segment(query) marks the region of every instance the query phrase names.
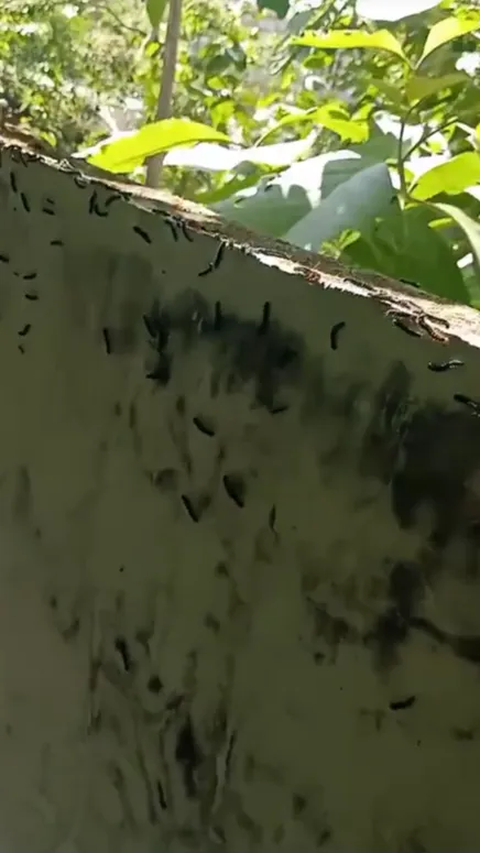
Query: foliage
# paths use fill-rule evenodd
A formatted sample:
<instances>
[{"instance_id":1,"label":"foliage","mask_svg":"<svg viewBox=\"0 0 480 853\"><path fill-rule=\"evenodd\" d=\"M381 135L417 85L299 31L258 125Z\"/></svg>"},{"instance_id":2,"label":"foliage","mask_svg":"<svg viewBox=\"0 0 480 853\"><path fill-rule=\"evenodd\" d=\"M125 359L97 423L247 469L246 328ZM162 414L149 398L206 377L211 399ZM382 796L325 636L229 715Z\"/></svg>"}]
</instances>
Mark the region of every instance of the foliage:
<instances>
[{"instance_id":1,"label":"foliage","mask_svg":"<svg viewBox=\"0 0 480 853\"><path fill-rule=\"evenodd\" d=\"M112 172L121 173L131 172L143 164L148 157L178 146L208 140L229 142L226 135L199 123L181 119L167 119L146 125L138 131L122 135L120 138L104 141L86 154L90 163L95 166Z\"/></svg>"},{"instance_id":2,"label":"foliage","mask_svg":"<svg viewBox=\"0 0 480 853\"><path fill-rule=\"evenodd\" d=\"M71 150L98 127L98 110L100 102L118 98L119 86L131 78L131 69L135 62L135 47L145 35L134 23L143 17L140 0L136 0L137 16L129 14L129 2L122 0L116 4L117 12L112 14L108 3L80 0L73 6L59 4L57 0L6 0L0 11L0 85L9 106L11 121L25 123L58 144L62 150ZM133 94L133 86L125 83L125 95Z\"/></svg>"},{"instance_id":3,"label":"foliage","mask_svg":"<svg viewBox=\"0 0 480 853\"><path fill-rule=\"evenodd\" d=\"M190 122L151 125L159 89L158 69L168 0L76 0L72 15L56 0L8 0L0 12L0 68L4 89L17 104L17 116L37 131L52 133L66 150L98 142L102 134L97 112L106 105L122 109L129 98L140 104L128 136L102 147L94 155L109 169L118 152L115 170L127 170L142 180L141 159L157 151L167 151L164 174L173 191L206 204L234 221L318 251L327 251L352 266L368 267L395 277L408 279L439 295L480 306L480 211L479 52L480 12L476 3L450 0L324 0L313 9L287 0L249 0L232 7L218 0L190 0L185 6L173 115ZM181 140L171 129L182 127Z\"/></svg>"}]
</instances>

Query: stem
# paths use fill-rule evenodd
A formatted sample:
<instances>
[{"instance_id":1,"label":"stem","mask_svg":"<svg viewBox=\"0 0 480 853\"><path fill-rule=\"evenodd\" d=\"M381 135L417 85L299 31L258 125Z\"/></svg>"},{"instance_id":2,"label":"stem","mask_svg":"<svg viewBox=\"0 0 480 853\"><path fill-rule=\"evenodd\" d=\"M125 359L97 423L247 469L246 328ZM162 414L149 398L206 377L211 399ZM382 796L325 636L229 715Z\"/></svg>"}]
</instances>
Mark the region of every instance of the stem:
<instances>
[{"instance_id":1,"label":"stem","mask_svg":"<svg viewBox=\"0 0 480 853\"><path fill-rule=\"evenodd\" d=\"M415 106L411 106L404 115L401 120L398 142L397 159L397 164L400 181L400 186L401 194L405 200L408 196L405 174L405 169L404 167L405 159L402 154L404 135L408 119L415 108Z\"/></svg>"},{"instance_id":2,"label":"stem","mask_svg":"<svg viewBox=\"0 0 480 853\"><path fill-rule=\"evenodd\" d=\"M97 3L97 8L101 9L112 17L116 21L120 28L145 37L146 33L138 27L132 26L125 23L122 20L116 13L113 9L111 9L109 4Z\"/></svg>"},{"instance_id":3,"label":"stem","mask_svg":"<svg viewBox=\"0 0 480 853\"><path fill-rule=\"evenodd\" d=\"M155 117L157 121L165 119L171 115L172 99L180 34L182 7L182 0L170 0L164 51L163 65L160 90ZM164 157L163 152L148 159L147 164L146 185L155 188L159 186Z\"/></svg>"},{"instance_id":4,"label":"stem","mask_svg":"<svg viewBox=\"0 0 480 853\"><path fill-rule=\"evenodd\" d=\"M406 161L416 149L420 147L425 141L434 135L438 132L440 132L451 124L457 122L459 117L454 117L447 120L426 133L422 134L422 137L415 143L410 147L404 156L402 160Z\"/></svg>"}]
</instances>

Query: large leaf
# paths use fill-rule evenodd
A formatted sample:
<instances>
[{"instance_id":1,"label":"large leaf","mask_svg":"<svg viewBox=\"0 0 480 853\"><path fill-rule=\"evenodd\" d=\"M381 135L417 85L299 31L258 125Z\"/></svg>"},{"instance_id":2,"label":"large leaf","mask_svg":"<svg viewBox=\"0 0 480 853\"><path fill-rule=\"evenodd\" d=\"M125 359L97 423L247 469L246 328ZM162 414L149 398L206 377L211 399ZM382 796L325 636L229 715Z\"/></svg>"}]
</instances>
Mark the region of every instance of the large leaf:
<instances>
[{"instance_id":1,"label":"large leaf","mask_svg":"<svg viewBox=\"0 0 480 853\"><path fill-rule=\"evenodd\" d=\"M264 182L248 190L230 196L227 200L211 205L213 210L228 219L257 231L277 237L285 235L290 228L310 211L318 206L335 188L363 168L364 162L359 155L347 150L326 153L295 164L281 174L278 178Z\"/></svg>"},{"instance_id":2,"label":"large leaf","mask_svg":"<svg viewBox=\"0 0 480 853\"><path fill-rule=\"evenodd\" d=\"M274 11L280 19L285 18L289 10L290 0L257 0L257 5L260 10L267 9Z\"/></svg>"},{"instance_id":3,"label":"large leaf","mask_svg":"<svg viewBox=\"0 0 480 853\"><path fill-rule=\"evenodd\" d=\"M420 65L432 52L442 45L458 37L473 31L480 27L480 11L471 10L468 14L459 14L447 18L434 25L430 30L425 43L423 51L418 64Z\"/></svg>"},{"instance_id":4,"label":"large leaf","mask_svg":"<svg viewBox=\"0 0 480 853\"><path fill-rule=\"evenodd\" d=\"M480 269L480 224L474 220L458 207L452 205L441 203L436 203L435 207L448 216L458 224L465 234L470 244L472 251L475 256L477 264ZM471 295L478 303L479 293L478 283L476 287L472 284L474 291Z\"/></svg>"},{"instance_id":5,"label":"large leaf","mask_svg":"<svg viewBox=\"0 0 480 853\"><path fill-rule=\"evenodd\" d=\"M408 61L399 42L388 30L378 30L372 33L362 30L346 30L332 30L323 34L319 34L313 31L308 31L302 36L292 39L292 43L309 47L326 49L368 48L378 50L384 50L392 53Z\"/></svg>"},{"instance_id":6,"label":"large leaf","mask_svg":"<svg viewBox=\"0 0 480 853\"><path fill-rule=\"evenodd\" d=\"M385 133L376 121L371 123L370 134L368 141L359 145L353 144L349 146L350 151L356 151L360 156L368 159L373 163L381 163L387 160L397 160L398 156L398 138L393 132ZM408 150L410 143L406 140L402 147L402 154Z\"/></svg>"},{"instance_id":7,"label":"large leaf","mask_svg":"<svg viewBox=\"0 0 480 853\"><path fill-rule=\"evenodd\" d=\"M430 227L432 213L426 205L416 205L403 210L396 206L377 226L374 231L348 246L340 260L364 269L372 269L394 278L416 282L426 291L463 303L468 303L470 298L462 276L449 245L439 232Z\"/></svg>"},{"instance_id":8,"label":"large leaf","mask_svg":"<svg viewBox=\"0 0 480 853\"><path fill-rule=\"evenodd\" d=\"M398 137L392 132L385 132L378 123L378 119L371 123L370 133L368 141L360 145L354 144L349 146L350 150L357 152L363 157L370 159L371 162L383 162L392 159L397 159L399 146ZM406 139L402 147L402 154L406 152L411 144Z\"/></svg>"},{"instance_id":9,"label":"large leaf","mask_svg":"<svg viewBox=\"0 0 480 853\"><path fill-rule=\"evenodd\" d=\"M364 169L340 185L317 207L311 211L291 228L286 235L286 239L302 248L317 251L324 242L333 240L343 232L348 230L364 232L372 228L376 217L386 214L391 203L393 191L388 168L384 163L377 164Z\"/></svg>"},{"instance_id":10,"label":"large leaf","mask_svg":"<svg viewBox=\"0 0 480 853\"><path fill-rule=\"evenodd\" d=\"M259 139L256 145L263 145L266 139L275 134L281 129L306 122L313 122L319 108L314 107L306 110L296 109L292 112L285 115L281 118L273 125L269 126Z\"/></svg>"},{"instance_id":11,"label":"large leaf","mask_svg":"<svg viewBox=\"0 0 480 853\"><path fill-rule=\"evenodd\" d=\"M435 166L420 176L410 192L411 197L420 200L427 200L441 193L458 194L471 185L480 181L480 155L475 152L464 152L443 163Z\"/></svg>"},{"instance_id":12,"label":"large leaf","mask_svg":"<svg viewBox=\"0 0 480 853\"><path fill-rule=\"evenodd\" d=\"M176 148L168 152L164 160L165 165L187 167L212 171L231 171L243 163L248 162L278 168L288 166L309 152L316 137L314 133L303 139L269 145L262 145L241 149L229 149L221 146L216 143L201 143L190 148Z\"/></svg>"},{"instance_id":13,"label":"large leaf","mask_svg":"<svg viewBox=\"0 0 480 853\"><path fill-rule=\"evenodd\" d=\"M368 121L364 118L351 118L344 104L328 103L316 109L315 116L315 121L320 125L337 134L342 140L349 141L356 143L363 143L368 139L369 133L369 128Z\"/></svg>"},{"instance_id":14,"label":"large leaf","mask_svg":"<svg viewBox=\"0 0 480 853\"><path fill-rule=\"evenodd\" d=\"M168 0L146 0L146 8L150 23L153 29L157 28L162 20L166 8L168 4Z\"/></svg>"},{"instance_id":15,"label":"large leaf","mask_svg":"<svg viewBox=\"0 0 480 853\"><path fill-rule=\"evenodd\" d=\"M406 85L406 93L410 102L421 100L427 98L436 93L443 90L450 89L461 84L467 85L469 81L468 75L463 72L454 72L438 77L416 76L411 76Z\"/></svg>"},{"instance_id":16,"label":"large leaf","mask_svg":"<svg viewBox=\"0 0 480 853\"><path fill-rule=\"evenodd\" d=\"M358 16L372 20L395 21L400 20L406 17L420 13L439 5L442 0L357 0L356 7L356 12Z\"/></svg>"},{"instance_id":17,"label":"large leaf","mask_svg":"<svg viewBox=\"0 0 480 853\"><path fill-rule=\"evenodd\" d=\"M405 99L405 95L402 88L387 81L373 76L370 82L374 86L386 97L387 101L390 101L396 108L396 113L401 114L402 106Z\"/></svg>"},{"instance_id":18,"label":"large leaf","mask_svg":"<svg viewBox=\"0 0 480 853\"><path fill-rule=\"evenodd\" d=\"M78 153L74 156L86 158L90 164L114 173L127 173L142 165L146 158L180 145L189 145L202 141L219 141L230 142L225 134L205 125L185 119L167 119L143 126L140 130L102 141L99 145Z\"/></svg>"},{"instance_id":19,"label":"large leaf","mask_svg":"<svg viewBox=\"0 0 480 853\"><path fill-rule=\"evenodd\" d=\"M261 138L261 142L284 127L306 122L311 122L318 126L327 128L338 135L341 139L358 143L366 141L369 135L369 127L367 119L356 115L350 116L346 107L341 101L333 100L319 107L306 110L299 110L283 117L274 125L267 130Z\"/></svg>"}]
</instances>

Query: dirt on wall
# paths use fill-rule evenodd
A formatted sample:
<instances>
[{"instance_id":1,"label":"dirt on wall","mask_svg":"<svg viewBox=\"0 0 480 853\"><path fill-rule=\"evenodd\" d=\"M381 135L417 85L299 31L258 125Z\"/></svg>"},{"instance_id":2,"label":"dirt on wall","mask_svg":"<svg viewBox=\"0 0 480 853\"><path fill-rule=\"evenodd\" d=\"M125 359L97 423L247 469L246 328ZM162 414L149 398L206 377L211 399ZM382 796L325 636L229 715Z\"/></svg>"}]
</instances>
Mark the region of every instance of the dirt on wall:
<instances>
[{"instance_id":1,"label":"dirt on wall","mask_svg":"<svg viewBox=\"0 0 480 853\"><path fill-rule=\"evenodd\" d=\"M231 229L204 210L127 185L98 180L19 148L3 147L0 171L0 668L0 846L11 853L184 853L188 851L378 853L479 853L478 799L480 784L480 325L474 312L377 277L354 275L328 262Z\"/></svg>"}]
</instances>

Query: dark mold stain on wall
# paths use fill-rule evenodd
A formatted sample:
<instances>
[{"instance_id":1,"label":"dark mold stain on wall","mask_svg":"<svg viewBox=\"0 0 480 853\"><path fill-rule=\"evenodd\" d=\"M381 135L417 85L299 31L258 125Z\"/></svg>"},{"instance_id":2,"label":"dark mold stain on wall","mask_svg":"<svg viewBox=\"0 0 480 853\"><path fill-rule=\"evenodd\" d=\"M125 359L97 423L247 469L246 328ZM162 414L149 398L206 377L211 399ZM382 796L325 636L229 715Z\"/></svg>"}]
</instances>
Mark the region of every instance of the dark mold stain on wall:
<instances>
[{"instance_id":1,"label":"dark mold stain on wall","mask_svg":"<svg viewBox=\"0 0 480 853\"><path fill-rule=\"evenodd\" d=\"M472 662L480 663L480 637L460 637L449 634L422 615L421 604L425 585L434 585L444 572L452 572L462 581L475 582L478 576L480 540L480 498L470 480L480 467L480 420L467 410L456 407L453 399L451 408L430 403L420 404L412 395L412 379L404 365L399 363L394 366L377 395L373 414L365 434L360 462L360 470L363 475L376 477L386 484L390 493L392 511L401 530L414 530L422 514L422 524L430 523L423 533L424 544L415 561L396 563L390 568L387 595L390 602L364 639L374 651L379 666L388 668L398 662L398 650L414 630L423 632L439 644L447 644L456 655ZM461 556L454 563L447 561L447 549L454 543L462 543Z\"/></svg>"},{"instance_id":2,"label":"dark mold stain on wall","mask_svg":"<svg viewBox=\"0 0 480 853\"><path fill-rule=\"evenodd\" d=\"M411 396L412 379L404 365L399 363L394 366L377 395L373 414L365 435L361 458L361 473L368 475L374 475L390 486L391 506L401 528L407 529L415 525L418 510L424 505L432 510L434 520L430 534L430 544L441 551L456 534L467 535L477 541L478 529L468 508L469 498L466 480L480 466L480 420L463 410L458 410L452 402L452 410L432 404L418 404Z\"/></svg>"},{"instance_id":3,"label":"dark mold stain on wall","mask_svg":"<svg viewBox=\"0 0 480 853\"><path fill-rule=\"evenodd\" d=\"M373 650L377 664L382 669L389 668L398 662L400 648L407 639L411 628L411 621L421 600L423 592L423 581L421 571L415 563L396 562L388 571L387 596L388 602L387 606L377 619L372 629L366 634L365 641Z\"/></svg>"},{"instance_id":4,"label":"dark mold stain on wall","mask_svg":"<svg viewBox=\"0 0 480 853\"><path fill-rule=\"evenodd\" d=\"M198 293L191 291L164 307L156 301L145 316L145 325L153 347L157 349L158 358L156 368L149 367L149 372L155 379L155 374L161 372L163 378L161 383L166 385L175 369L175 353L186 353L201 340L212 347L212 361L216 369L216 381L212 387L215 396L221 392L230 393L240 391L249 383L253 384L255 404L275 414L279 408L285 405L282 393L295 385L301 375L304 345L300 337L284 329L269 314L268 327L265 331L265 312L258 322L243 320L224 311L219 322L220 307L212 311L208 302ZM165 369L160 371L160 361L163 366L168 361L169 366L167 381Z\"/></svg>"}]
</instances>

